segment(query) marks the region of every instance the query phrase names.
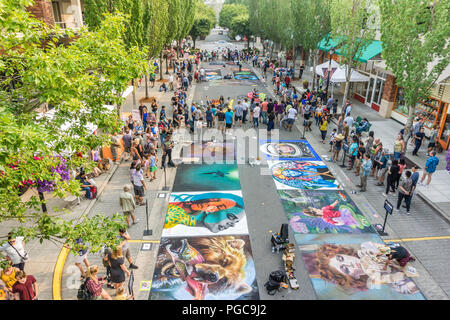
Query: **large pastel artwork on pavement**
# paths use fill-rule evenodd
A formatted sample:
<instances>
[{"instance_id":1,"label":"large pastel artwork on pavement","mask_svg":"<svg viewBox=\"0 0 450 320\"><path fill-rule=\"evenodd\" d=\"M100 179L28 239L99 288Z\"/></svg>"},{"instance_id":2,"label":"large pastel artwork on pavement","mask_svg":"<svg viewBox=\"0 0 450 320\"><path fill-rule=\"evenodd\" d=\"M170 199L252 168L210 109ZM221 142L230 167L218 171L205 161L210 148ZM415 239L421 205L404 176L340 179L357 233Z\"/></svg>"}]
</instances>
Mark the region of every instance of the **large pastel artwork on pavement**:
<instances>
[{"instance_id":1,"label":"large pastel artwork on pavement","mask_svg":"<svg viewBox=\"0 0 450 320\"><path fill-rule=\"evenodd\" d=\"M305 189L309 190L326 189L338 189L339 183L331 173L326 164L320 161L293 161L268 161L268 163L272 176L275 181L277 189L281 190L286 189Z\"/></svg>"},{"instance_id":2,"label":"large pastel artwork on pavement","mask_svg":"<svg viewBox=\"0 0 450 320\"><path fill-rule=\"evenodd\" d=\"M378 241L363 241L357 244L342 244L326 243L301 246L302 257L310 275L317 297L324 300L338 299L359 300L384 300L425 299L411 277L413 275L407 265L402 267L392 261L385 270L386 253L389 248Z\"/></svg>"},{"instance_id":3,"label":"large pastel artwork on pavement","mask_svg":"<svg viewBox=\"0 0 450 320\"><path fill-rule=\"evenodd\" d=\"M221 70L219 69L205 69L205 75L207 80L209 81L220 80L222 79Z\"/></svg>"},{"instance_id":4,"label":"large pastel artwork on pavement","mask_svg":"<svg viewBox=\"0 0 450 320\"><path fill-rule=\"evenodd\" d=\"M193 143L189 146L182 148L182 157L189 159L198 159L210 162L214 162L221 163L227 160L231 161L235 161L235 148L234 143L224 142L214 142L210 141L208 142L205 141L200 143Z\"/></svg>"},{"instance_id":5,"label":"large pastel artwork on pavement","mask_svg":"<svg viewBox=\"0 0 450 320\"><path fill-rule=\"evenodd\" d=\"M295 233L305 234L310 233L358 233L375 232L367 218L363 215L352 200L344 191L336 190L300 190L279 190L278 192L283 206L289 220L290 225Z\"/></svg>"},{"instance_id":6,"label":"large pastel artwork on pavement","mask_svg":"<svg viewBox=\"0 0 450 320\"><path fill-rule=\"evenodd\" d=\"M234 79L239 80L250 80L252 81L259 80L259 79L254 72L248 71L235 71L233 72L234 76Z\"/></svg>"},{"instance_id":7,"label":"large pastel artwork on pavement","mask_svg":"<svg viewBox=\"0 0 450 320\"><path fill-rule=\"evenodd\" d=\"M315 160L320 161L321 159L314 150L309 143L305 140L279 140L275 141L267 140L260 140L260 149L266 156L267 160Z\"/></svg>"},{"instance_id":8,"label":"large pastel artwork on pavement","mask_svg":"<svg viewBox=\"0 0 450 320\"><path fill-rule=\"evenodd\" d=\"M227 191L229 192L175 193L171 194L163 231L163 237L183 236L222 235L239 234L248 234L247 222L244 207L244 203L241 191Z\"/></svg>"},{"instance_id":9,"label":"large pastel artwork on pavement","mask_svg":"<svg viewBox=\"0 0 450 320\"><path fill-rule=\"evenodd\" d=\"M189 191L205 191L228 190L240 190L241 186L239 178L238 168L236 164L213 164L205 166L194 164L180 164L178 167L172 191L174 192Z\"/></svg>"},{"instance_id":10,"label":"large pastel artwork on pavement","mask_svg":"<svg viewBox=\"0 0 450 320\"><path fill-rule=\"evenodd\" d=\"M255 268L250 243L248 235L244 236L194 237L162 238L157 257L150 295L149 299L154 300L259 300L259 294L257 286Z\"/></svg>"}]
</instances>

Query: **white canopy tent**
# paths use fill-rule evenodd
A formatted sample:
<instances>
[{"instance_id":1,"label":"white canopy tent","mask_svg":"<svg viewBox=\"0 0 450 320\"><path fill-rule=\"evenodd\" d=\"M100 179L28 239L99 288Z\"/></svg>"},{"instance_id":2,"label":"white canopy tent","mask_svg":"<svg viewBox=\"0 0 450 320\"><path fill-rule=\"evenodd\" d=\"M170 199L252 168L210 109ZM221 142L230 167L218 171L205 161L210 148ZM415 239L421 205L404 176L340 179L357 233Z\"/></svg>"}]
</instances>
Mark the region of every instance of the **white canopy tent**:
<instances>
[{"instance_id":1,"label":"white canopy tent","mask_svg":"<svg viewBox=\"0 0 450 320\"><path fill-rule=\"evenodd\" d=\"M331 59L331 69L337 68L336 69L330 79L330 82L337 83L346 82L347 65L340 66L338 63ZM352 70L350 78L350 82L369 82L370 78L360 73L353 69ZM324 77L323 69L328 69L330 63L328 61L317 66L316 67L316 72L319 76Z\"/></svg>"},{"instance_id":2,"label":"white canopy tent","mask_svg":"<svg viewBox=\"0 0 450 320\"><path fill-rule=\"evenodd\" d=\"M332 75L330 79L330 83L332 83L332 90L331 97L333 97L334 89L334 83L341 83L346 82L347 65L340 66L335 60L331 60L331 68L335 70ZM369 82L370 78L352 69L350 78L350 82ZM324 77L324 69L328 69L330 64L330 60L317 66L316 67L316 72L319 76Z\"/></svg>"}]
</instances>

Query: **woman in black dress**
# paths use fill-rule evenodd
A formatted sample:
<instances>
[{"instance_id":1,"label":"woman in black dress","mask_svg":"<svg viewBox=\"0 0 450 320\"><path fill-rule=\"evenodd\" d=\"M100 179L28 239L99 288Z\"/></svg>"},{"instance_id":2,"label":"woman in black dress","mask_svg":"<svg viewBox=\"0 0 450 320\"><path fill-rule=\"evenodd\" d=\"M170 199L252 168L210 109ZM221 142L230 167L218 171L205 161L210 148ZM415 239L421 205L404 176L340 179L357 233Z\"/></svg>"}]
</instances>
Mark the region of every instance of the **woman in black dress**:
<instances>
[{"instance_id":1,"label":"woman in black dress","mask_svg":"<svg viewBox=\"0 0 450 320\"><path fill-rule=\"evenodd\" d=\"M124 258L122 252L122 247L118 247L108 254L108 259L110 267L111 277L111 281L115 289L122 287L125 281L125 272L129 277L130 273L124 264Z\"/></svg>"}]
</instances>

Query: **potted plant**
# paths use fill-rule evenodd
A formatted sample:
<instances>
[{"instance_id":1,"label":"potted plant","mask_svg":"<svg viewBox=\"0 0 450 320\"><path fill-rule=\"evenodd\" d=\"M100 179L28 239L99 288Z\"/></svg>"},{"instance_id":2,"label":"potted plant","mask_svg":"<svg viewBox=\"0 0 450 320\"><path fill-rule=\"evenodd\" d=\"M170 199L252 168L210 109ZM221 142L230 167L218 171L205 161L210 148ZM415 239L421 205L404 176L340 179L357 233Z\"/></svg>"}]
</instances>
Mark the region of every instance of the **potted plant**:
<instances>
[{"instance_id":1,"label":"potted plant","mask_svg":"<svg viewBox=\"0 0 450 320\"><path fill-rule=\"evenodd\" d=\"M304 89L308 89L308 86L309 84L307 80L305 80L302 82L303 86Z\"/></svg>"}]
</instances>

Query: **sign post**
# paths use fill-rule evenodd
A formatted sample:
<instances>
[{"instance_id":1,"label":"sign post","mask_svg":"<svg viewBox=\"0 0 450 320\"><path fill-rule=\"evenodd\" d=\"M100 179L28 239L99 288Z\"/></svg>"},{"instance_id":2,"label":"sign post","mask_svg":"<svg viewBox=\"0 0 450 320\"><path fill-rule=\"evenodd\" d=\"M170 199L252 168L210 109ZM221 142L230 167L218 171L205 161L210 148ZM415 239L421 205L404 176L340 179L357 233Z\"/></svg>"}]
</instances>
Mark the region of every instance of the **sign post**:
<instances>
[{"instance_id":1,"label":"sign post","mask_svg":"<svg viewBox=\"0 0 450 320\"><path fill-rule=\"evenodd\" d=\"M144 230L143 235L146 236L151 236L152 234L152 230L149 229L149 220L148 205L148 201L146 198L146 230Z\"/></svg>"},{"instance_id":2,"label":"sign post","mask_svg":"<svg viewBox=\"0 0 450 320\"><path fill-rule=\"evenodd\" d=\"M383 225L382 228L380 224L374 225L375 228L380 236L388 236L388 233L385 232L385 228L387 220L388 214L391 215L392 215L393 209L393 205L386 199L384 203L384 208L386 212L386 213Z\"/></svg>"}]
</instances>

